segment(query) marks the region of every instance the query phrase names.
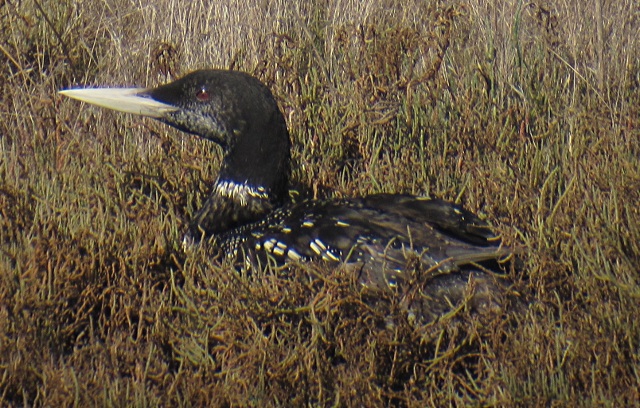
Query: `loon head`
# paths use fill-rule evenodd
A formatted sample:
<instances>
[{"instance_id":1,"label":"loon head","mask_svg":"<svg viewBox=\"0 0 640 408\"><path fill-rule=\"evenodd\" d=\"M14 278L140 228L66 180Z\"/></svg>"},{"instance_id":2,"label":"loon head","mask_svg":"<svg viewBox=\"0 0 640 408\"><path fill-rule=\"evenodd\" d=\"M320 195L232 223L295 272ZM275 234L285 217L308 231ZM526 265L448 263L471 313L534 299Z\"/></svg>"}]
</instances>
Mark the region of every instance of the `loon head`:
<instances>
[{"instance_id":1,"label":"loon head","mask_svg":"<svg viewBox=\"0 0 640 408\"><path fill-rule=\"evenodd\" d=\"M282 204L287 194L290 156L290 139L284 118L271 91L257 79L243 72L223 70L199 70L191 73L173 82L153 88L114 88L70 89L59 92L65 96L110 109L154 118L188 133L194 134L217 143L224 151L224 159L213 192L217 197L212 196L195 218L197 227L207 233L219 232L254 220L273 208ZM228 207L226 212L234 215L236 220L211 214L224 206Z\"/></svg>"}]
</instances>

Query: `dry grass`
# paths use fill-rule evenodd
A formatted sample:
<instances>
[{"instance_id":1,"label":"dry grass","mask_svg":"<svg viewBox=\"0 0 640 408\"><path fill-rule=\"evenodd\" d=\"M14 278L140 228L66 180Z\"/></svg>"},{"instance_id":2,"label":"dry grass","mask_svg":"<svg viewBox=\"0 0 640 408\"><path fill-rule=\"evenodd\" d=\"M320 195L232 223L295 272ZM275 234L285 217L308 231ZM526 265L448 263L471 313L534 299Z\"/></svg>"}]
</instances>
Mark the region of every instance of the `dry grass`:
<instances>
[{"instance_id":1,"label":"dry grass","mask_svg":"<svg viewBox=\"0 0 640 408\"><path fill-rule=\"evenodd\" d=\"M0 272L0 405L17 406L303 406L438 406L449 405L546 406L637 405L640 379L640 243L640 10L632 0L541 2L430 2L361 1L265 2L252 7L243 2L182 2L167 0L145 5L118 0L73 2L0 1ZM457 200L487 216L511 245L525 248L509 278L523 295L534 300L526 312L482 319L465 311L424 327L409 327L393 298L369 302L343 271L324 271L317 265L293 268L287 274L267 268L260 277L239 276L208 257L205 249L184 254L178 242L189 218L204 200L221 156L216 147L148 120L103 111L60 98L55 91L73 85L154 85L201 67L230 67L255 73L272 88L285 112L295 144L296 181L313 186L318 194L349 195L388 191L420 193Z\"/></svg>"}]
</instances>

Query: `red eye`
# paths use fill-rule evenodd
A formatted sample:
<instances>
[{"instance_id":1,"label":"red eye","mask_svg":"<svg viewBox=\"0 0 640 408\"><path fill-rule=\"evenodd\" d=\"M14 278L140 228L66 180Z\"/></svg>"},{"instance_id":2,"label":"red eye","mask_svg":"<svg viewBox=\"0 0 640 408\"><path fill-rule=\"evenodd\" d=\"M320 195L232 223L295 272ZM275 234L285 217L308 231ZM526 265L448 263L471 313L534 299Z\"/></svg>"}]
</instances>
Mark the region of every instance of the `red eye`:
<instances>
[{"instance_id":1,"label":"red eye","mask_svg":"<svg viewBox=\"0 0 640 408\"><path fill-rule=\"evenodd\" d=\"M205 102L209 100L210 96L209 92L204 88L201 88L196 94L196 98L201 102Z\"/></svg>"}]
</instances>

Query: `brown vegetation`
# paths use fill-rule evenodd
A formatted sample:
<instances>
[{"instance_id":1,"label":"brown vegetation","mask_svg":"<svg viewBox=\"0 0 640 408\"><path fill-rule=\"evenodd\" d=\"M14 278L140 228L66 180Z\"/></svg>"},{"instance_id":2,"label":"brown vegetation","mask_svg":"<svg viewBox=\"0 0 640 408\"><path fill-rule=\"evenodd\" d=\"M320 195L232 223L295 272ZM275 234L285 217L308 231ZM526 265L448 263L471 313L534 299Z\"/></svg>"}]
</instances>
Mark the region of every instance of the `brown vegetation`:
<instances>
[{"instance_id":1,"label":"brown vegetation","mask_svg":"<svg viewBox=\"0 0 640 408\"><path fill-rule=\"evenodd\" d=\"M640 11L633 0L544 2L366 1L259 2L254 6L238 1L157 2L0 0L0 406L294 406L595 405L626 406L637 404L640 375L640 212ZM511 246L524 248L509 277L523 297L533 300L527 310L484 319L462 310L425 327L410 327L391 298L381 307L365 301L350 276L311 265L246 278L220 266L201 249L184 254L179 241L189 219L205 198L221 157L217 147L152 121L104 111L59 98L56 91L74 85L156 85L197 68L222 67L251 71L269 85L280 102L294 141L295 179L322 194L346 196L386 191L424 194L458 201L489 219Z\"/></svg>"}]
</instances>

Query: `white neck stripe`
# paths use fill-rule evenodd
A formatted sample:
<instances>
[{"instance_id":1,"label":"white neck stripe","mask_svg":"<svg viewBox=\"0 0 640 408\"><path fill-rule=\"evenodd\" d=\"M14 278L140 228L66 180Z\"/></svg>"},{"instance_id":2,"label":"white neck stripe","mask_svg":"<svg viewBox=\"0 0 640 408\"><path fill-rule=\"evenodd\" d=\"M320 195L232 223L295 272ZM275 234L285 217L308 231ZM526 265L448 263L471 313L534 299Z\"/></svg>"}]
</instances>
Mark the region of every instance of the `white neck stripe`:
<instances>
[{"instance_id":1,"label":"white neck stripe","mask_svg":"<svg viewBox=\"0 0 640 408\"><path fill-rule=\"evenodd\" d=\"M214 189L214 193L240 202L241 205L247 205L248 199L250 198L268 199L269 195L264 187L253 187L249 185L227 180L222 181L218 180L215 185Z\"/></svg>"}]
</instances>

